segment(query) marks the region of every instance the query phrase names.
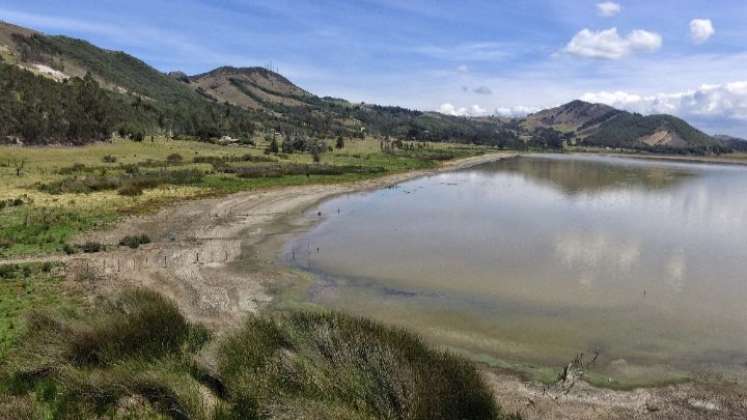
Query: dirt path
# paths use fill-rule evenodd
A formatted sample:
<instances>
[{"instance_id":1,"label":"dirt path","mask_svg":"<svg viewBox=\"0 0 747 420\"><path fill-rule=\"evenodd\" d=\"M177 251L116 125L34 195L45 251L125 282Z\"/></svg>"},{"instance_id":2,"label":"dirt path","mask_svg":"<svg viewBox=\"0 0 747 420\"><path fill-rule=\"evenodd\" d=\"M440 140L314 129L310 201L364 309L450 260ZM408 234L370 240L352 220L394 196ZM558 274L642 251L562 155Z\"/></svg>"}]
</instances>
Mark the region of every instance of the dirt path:
<instances>
[{"instance_id":1,"label":"dirt path","mask_svg":"<svg viewBox=\"0 0 747 420\"><path fill-rule=\"evenodd\" d=\"M259 311L271 301L274 289L302 280L299 275L274 263L282 244L298 229L293 222L307 209L335 195L383 187L435 172L472 166L484 162L515 156L511 154L492 154L450 163L435 171L424 171L400 174L353 184L305 186L235 194L227 197L187 202L166 208L155 214L127 219L109 231L91 234L78 240L93 240L114 246L125 235L147 233L153 242L136 250L113 247L114 251L97 254L0 261L0 262L65 261L70 277L88 289L92 296L109 293L128 286L139 286L152 288L174 299L189 318L221 331L236 325L245 314ZM514 374L485 369L484 375L495 391L496 397L507 412L519 412L527 419L656 419L747 418L747 399L740 388L726 384L688 384L624 392L595 388L580 381L569 389L549 387L524 381Z\"/></svg>"}]
</instances>

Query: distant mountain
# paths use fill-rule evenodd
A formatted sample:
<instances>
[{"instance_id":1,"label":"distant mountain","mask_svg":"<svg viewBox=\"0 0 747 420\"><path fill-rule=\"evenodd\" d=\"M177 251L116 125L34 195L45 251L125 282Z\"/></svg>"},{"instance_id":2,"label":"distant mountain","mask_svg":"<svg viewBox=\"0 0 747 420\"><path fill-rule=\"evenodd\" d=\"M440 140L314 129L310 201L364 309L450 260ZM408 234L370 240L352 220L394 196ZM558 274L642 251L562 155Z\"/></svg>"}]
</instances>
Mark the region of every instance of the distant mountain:
<instances>
[{"instance_id":1,"label":"distant mountain","mask_svg":"<svg viewBox=\"0 0 747 420\"><path fill-rule=\"evenodd\" d=\"M670 115L652 115L646 116L616 109L606 105L575 100L564 105L529 115L521 122L521 126L531 133L540 128L552 129L564 134L565 139L576 145L595 146L668 152L677 152L722 151L723 143L693 127L681 119Z\"/></svg>"},{"instance_id":2,"label":"distant mountain","mask_svg":"<svg viewBox=\"0 0 747 420\"><path fill-rule=\"evenodd\" d=\"M727 147L736 151L747 152L747 139L726 135L715 135L714 138L719 141Z\"/></svg>"},{"instance_id":3,"label":"distant mountain","mask_svg":"<svg viewBox=\"0 0 747 420\"><path fill-rule=\"evenodd\" d=\"M539 127L550 128L566 133L576 133L581 136L583 136L592 130L596 128L603 122L621 113L621 111L606 105L590 103L578 100L575 100L566 104L557 107L544 110L529 115L522 121L522 126L530 131Z\"/></svg>"},{"instance_id":4,"label":"distant mountain","mask_svg":"<svg viewBox=\"0 0 747 420\"><path fill-rule=\"evenodd\" d=\"M50 36L0 21L0 57L5 70L0 72L0 85L15 93L16 100L0 105L0 115L10 122L0 128L0 140L36 144L47 142L85 143L105 137L106 130L128 133L162 133L207 139L228 134L239 137L278 133L319 137L376 135L417 140L477 142L486 144L501 145L516 140L515 136L492 123L395 107L351 103L342 99L316 96L296 86L285 77L264 68L244 68L222 67L200 75L189 76L182 72L163 73L126 53L102 49L85 41L61 36ZM54 97L46 97L42 102L40 93L51 79L65 86L70 81L84 78L89 73L102 90L101 120L94 138L79 138L77 131L54 124L32 133L27 129L30 122L22 122L31 102L41 104L34 122L44 120L44 115L58 115L76 95L73 88L61 87ZM19 75L18 71L30 72L35 78ZM25 81L20 85L13 81L19 78ZM124 109L128 112L119 112L114 109Z\"/></svg>"},{"instance_id":5,"label":"distant mountain","mask_svg":"<svg viewBox=\"0 0 747 420\"><path fill-rule=\"evenodd\" d=\"M264 104L277 104L293 107L302 107L308 105L306 101L313 100L314 96L300 88L281 75L261 67L240 68L228 67L221 67L209 72L189 77L187 83L202 93L219 101L226 102L249 109L268 109Z\"/></svg>"},{"instance_id":6,"label":"distant mountain","mask_svg":"<svg viewBox=\"0 0 747 420\"><path fill-rule=\"evenodd\" d=\"M399 107L354 103L342 99L316 96L277 73L261 67L221 67L206 73L190 76L183 72L162 73L142 61L123 52L105 50L85 41L61 36L51 36L0 21L0 88L13 94L0 97L0 141L37 144L66 142L79 144L106 138L114 131L134 137L157 133L208 139L228 134L249 140L251 136L280 134L322 137L371 135L411 140L470 142L510 148L556 149L569 145L604 147L676 153L697 153L720 152L742 144L710 137L678 118L667 115L644 116L615 109L605 105L576 101L518 119L490 117L470 118L411 110ZM82 97L91 99L81 103Z\"/></svg>"}]
</instances>

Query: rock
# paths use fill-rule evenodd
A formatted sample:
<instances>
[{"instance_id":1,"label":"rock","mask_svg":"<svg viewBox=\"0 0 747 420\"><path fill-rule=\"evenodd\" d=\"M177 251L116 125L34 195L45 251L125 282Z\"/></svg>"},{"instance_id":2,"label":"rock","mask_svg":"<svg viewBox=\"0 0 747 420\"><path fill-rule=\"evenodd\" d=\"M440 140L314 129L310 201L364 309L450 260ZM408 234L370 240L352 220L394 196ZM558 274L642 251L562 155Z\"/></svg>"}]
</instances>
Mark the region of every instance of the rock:
<instances>
[{"instance_id":1,"label":"rock","mask_svg":"<svg viewBox=\"0 0 747 420\"><path fill-rule=\"evenodd\" d=\"M656 401L651 400L647 400L645 404L646 409L650 412L656 412L660 410L661 408L658 402Z\"/></svg>"},{"instance_id":2,"label":"rock","mask_svg":"<svg viewBox=\"0 0 747 420\"><path fill-rule=\"evenodd\" d=\"M717 404L711 401L701 400L693 398L689 398L688 403L691 407L708 411L716 411L720 409Z\"/></svg>"}]
</instances>

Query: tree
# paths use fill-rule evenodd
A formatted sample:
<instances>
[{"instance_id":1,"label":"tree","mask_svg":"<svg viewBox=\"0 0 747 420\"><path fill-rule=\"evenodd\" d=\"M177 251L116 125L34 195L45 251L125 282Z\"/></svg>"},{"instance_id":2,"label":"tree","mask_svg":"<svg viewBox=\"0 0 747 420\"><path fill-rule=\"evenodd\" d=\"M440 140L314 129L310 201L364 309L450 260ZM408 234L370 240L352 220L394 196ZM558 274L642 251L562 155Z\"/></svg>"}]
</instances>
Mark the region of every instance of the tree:
<instances>
[{"instance_id":1,"label":"tree","mask_svg":"<svg viewBox=\"0 0 747 420\"><path fill-rule=\"evenodd\" d=\"M269 149L270 153L275 154L279 153L279 146L277 141L274 137L268 148L268 151Z\"/></svg>"},{"instance_id":2,"label":"tree","mask_svg":"<svg viewBox=\"0 0 747 420\"><path fill-rule=\"evenodd\" d=\"M345 146L344 140L342 136L341 135L337 137L337 138L335 147L338 149L343 149Z\"/></svg>"},{"instance_id":3,"label":"tree","mask_svg":"<svg viewBox=\"0 0 747 420\"><path fill-rule=\"evenodd\" d=\"M22 172L25 166L26 161L25 159L15 160L14 164L16 172L16 176L18 177L22 176Z\"/></svg>"}]
</instances>

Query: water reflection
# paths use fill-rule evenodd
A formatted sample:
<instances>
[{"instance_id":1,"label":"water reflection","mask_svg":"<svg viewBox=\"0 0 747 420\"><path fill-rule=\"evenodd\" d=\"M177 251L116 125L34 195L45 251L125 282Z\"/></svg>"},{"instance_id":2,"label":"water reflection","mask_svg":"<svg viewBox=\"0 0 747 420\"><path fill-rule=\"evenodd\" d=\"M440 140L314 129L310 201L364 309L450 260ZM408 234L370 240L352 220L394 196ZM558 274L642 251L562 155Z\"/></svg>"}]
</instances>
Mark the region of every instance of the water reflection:
<instances>
[{"instance_id":1,"label":"water reflection","mask_svg":"<svg viewBox=\"0 0 747 420\"><path fill-rule=\"evenodd\" d=\"M432 341L486 356L555 364L579 352L606 349L599 363L613 371L612 362L623 358L629 366L654 364L687 369L723 366L738 360L743 371L747 357L747 284L743 271L747 258L747 170L742 168L571 156L539 156L511 160L408 182L397 188L337 198L314 210L330 216L287 249L297 257L291 264L318 274L319 281L309 299L321 304L417 329Z\"/></svg>"},{"instance_id":2,"label":"water reflection","mask_svg":"<svg viewBox=\"0 0 747 420\"><path fill-rule=\"evenodd\" d=\"M537 183L550 186L569 196L598 193L613 190L637 188L648 190L666 189L674 186L693 176L693 172L682 165L659 166L637 160L614 158L615 164L611 165L610 160L598 157L576 156L570 161L564 156L543 155L533 159L517 158L482 166L474 171L492 173L496 172L517 174ZM563 159L563 165L547 163Z\"/></svg>"}]
</instances>

